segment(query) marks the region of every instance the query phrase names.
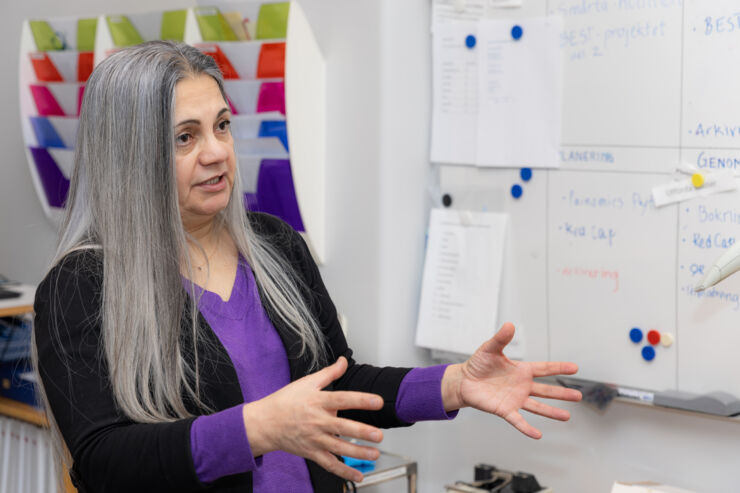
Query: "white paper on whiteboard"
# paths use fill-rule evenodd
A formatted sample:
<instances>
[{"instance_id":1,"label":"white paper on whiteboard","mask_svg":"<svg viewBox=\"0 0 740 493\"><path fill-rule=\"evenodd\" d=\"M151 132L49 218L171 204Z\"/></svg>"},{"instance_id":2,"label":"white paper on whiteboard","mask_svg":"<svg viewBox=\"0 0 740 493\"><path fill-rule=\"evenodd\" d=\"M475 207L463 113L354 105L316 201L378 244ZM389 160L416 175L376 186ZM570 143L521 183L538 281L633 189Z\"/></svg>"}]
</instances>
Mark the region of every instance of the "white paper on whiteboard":
<instances>
[{"instance_id":1,"label":"white paper on whiteboard","mask_svg":"<svg viewBox=\"0 0 740 493\"><path fill-rule=\"evenodd\" d=\"M466 37L476 33L478 22L456 22L436 26L433 41L433 105L431 147L431 160L435 162L465 164L473 164L476 158L478 106L478 57L475 51L468 48L465 44Z\"/></svg>"},{"instance_id":2,"label":"white paper on whiteboard","mask_svg":"<svg viewBox=\"0 0 740 493\"><path fill-rule=\"evenodd\" d=\"M679 180L662 185L653 188L652 193L655 204L658 207L673 203L692 199L697 197L735 190L738 188L736 180L732 171L723 170L717 172L704 174L704 183L699 189L693 185L691 178Z\"/></svg>"},{"instance_id":3,"label":"white paper on whiteboard","mask_svg":"<svg viewBox=\"0 0 740 493\"><path fill-rule=\"evenodd\" d=\"M502 213L459 211L444 209L433 209L431 215L415 344L424 347L471 355L480 344L491 337L496 330L506 230L508 215Z\"/></svg>"},{"instance_id":4,"label":"white paper on whiteboard","mask_svg":"<svg viewBox=\"0 0 740 493\"><path fill-rule=\"evenodd\" d=\"M562 110L562 67L559 41L562 28L562 18L554 16L516 20L498 20L484 19L478 23L478 37L476 47L478 54L479 94L477 150L476 164L483 166L508 167L558 167L560 163L560 149ZM520 28L520 39L514 40L512 32L515 27Z\"/></svg>"},{"instance_id":5,"label":"white paper on whiteboard","mask_svg":"<svg viewBox=\"0 0 740 493\"><path fill-rule=\"evenodd\" d=\"M486 11L486 0L434 0L432 7L432 31L436 32L438 25L446 23L460 21L475 21L483 17Z\"/></svg>"}]
</instances>

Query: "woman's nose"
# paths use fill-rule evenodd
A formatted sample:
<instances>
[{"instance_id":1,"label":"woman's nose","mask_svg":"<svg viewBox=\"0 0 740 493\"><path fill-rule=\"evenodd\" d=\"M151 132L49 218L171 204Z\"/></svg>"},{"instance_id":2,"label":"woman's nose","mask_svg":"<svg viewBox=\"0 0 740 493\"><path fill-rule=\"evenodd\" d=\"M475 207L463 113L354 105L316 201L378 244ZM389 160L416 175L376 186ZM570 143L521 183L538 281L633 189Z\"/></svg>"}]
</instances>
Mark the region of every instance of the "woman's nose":
<instances>
[{"instance_id":1,"label":"woman's nose","mask_svg":"<svg viewBox=\"0 0 740 493\"><path fill-rule=\"evenodd\" d=\"M213 134L209 134L205 139L200 153L199 160L201 164L206 165L217 164L226 161L229 152L228 147L230 143L218 138Z\"/></svg>"}]
</instances>

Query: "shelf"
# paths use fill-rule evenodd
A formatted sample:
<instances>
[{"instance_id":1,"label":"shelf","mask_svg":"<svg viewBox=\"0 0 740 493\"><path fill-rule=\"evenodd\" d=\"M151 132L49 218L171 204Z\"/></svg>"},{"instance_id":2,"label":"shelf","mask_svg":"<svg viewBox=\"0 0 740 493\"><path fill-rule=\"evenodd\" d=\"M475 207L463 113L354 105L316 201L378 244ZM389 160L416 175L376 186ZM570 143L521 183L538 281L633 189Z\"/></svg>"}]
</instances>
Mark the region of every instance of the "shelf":
<instances>
[{"instance_id":1,"label":"shelf","mask_svg":"<svg viewBox=\"0 0 740 493\"><path fill-rule=\"evenodd\" d=\"M7 285L6 288L10 290L21 292L21 296L16 298L0 300L0 317L14 316L33 312L33 302L35 294L35 286L31 285Z\"/></svg>"},{"instance_id":2,"label":"shelf","mask_svg":"<svg viewBox=\"0 0 740 493\"><path fill-rule=\"evenodd\" d=\"M39 426L46 427L48 426L48 422L44 413L40 410L32 406L6 398L0 397L0 415L6 416Z\"/></svg>"}]
</instances>

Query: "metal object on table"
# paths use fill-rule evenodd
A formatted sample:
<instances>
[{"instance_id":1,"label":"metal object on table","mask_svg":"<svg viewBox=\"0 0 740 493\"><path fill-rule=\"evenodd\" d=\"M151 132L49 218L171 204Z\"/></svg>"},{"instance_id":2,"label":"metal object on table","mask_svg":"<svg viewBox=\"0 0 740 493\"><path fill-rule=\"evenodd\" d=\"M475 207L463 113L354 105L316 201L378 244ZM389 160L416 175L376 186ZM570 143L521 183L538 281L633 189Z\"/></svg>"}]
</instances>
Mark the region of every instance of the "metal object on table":
<instances>
[{"instance_id":1,"label":"metal object on table","mask_svg":"<svg viewBox=\"0 0 740 493\"><path fill-rule=\"evenodd\" d=\"M380 457L375 462L375 466L372 471L364 472L364 478L362 482L354 483L355 488L358 489L384 482L406 477L407 483L407 493L416 493L417 475L417 463L411 459L398 455L381 451Z\"/></svg>"}]
</instances>

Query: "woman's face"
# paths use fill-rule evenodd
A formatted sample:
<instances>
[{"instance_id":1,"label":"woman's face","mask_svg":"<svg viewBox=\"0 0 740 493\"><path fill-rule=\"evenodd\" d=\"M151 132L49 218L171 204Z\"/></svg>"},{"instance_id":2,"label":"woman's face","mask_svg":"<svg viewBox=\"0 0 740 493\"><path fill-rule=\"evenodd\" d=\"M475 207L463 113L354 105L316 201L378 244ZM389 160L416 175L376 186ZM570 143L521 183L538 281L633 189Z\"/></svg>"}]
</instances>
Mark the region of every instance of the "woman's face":
<instances>
[{"instance_id":1,"label":"woman's face","mask_svg":"<svg viewBox=\"0 0 740 493\"><path fill-rule=\"evenodd\" d=\"M214 79L207 75L199 75L181 80L175 87L175 102L174 121L176 178L180 213L186 230L191 230L209 222L212 218L226 207L229 201L235 176L236 159L230 127L230 111Z\"/></svg>"}]
</instances>

